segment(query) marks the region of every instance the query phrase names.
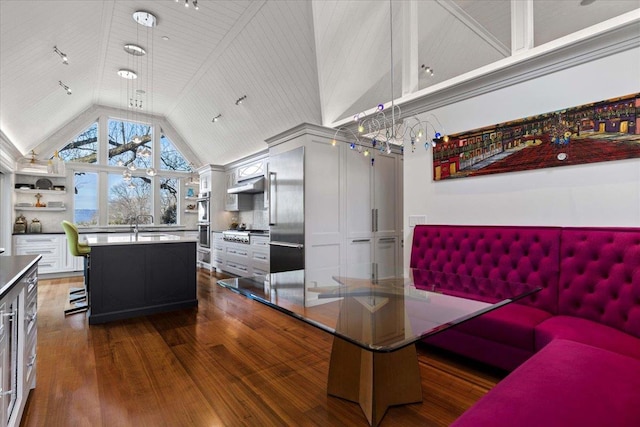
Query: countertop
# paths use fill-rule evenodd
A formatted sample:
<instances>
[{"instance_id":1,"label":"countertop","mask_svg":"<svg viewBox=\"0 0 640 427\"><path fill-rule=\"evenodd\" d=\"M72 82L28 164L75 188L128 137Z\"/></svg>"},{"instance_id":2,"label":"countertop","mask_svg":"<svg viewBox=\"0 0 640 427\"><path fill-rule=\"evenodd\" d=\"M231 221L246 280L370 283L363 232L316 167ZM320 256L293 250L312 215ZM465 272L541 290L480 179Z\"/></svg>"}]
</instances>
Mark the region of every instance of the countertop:
<instances>
[{"instance_id":1,"label":"countertop","mask_svg":"<svg viewBox=\"0 0 640 427\"><path fill-rule=\"evenodd\" d=\"M106 233L84 234L80 234L80 240L86 243L90 246L127 245L132 244L145 244L166 243L197 242L197 238L178 236L166 233L148 232L140 232L137 236L133 233Z\"/></svg>"},{"instance_id":2,"label":"countertop","mask_svg":"<svg viewBox=\"0 0 640 427\"><path fill-rule=\"evenodd\" d=\"M111 233L130 233L130 226L110 226L108 227L93 227L79 228L79 235ZM161 226L141 225L140 229L142 233L163 233L170 234L173 232L197 232L197 229L189 229L183 226ZM13 233L13 235L26 235L59 234L64 234L64 230L60 229L55 231L47 231L40 233Z\"/></svg>"},{"instance_id":3,"label":"countertop","mask_svg":"<svg viewBox=\"0 0 640 427\"><path fill-rule=\"evenodd\" d=\"M29 270L35 263L41 259L41 255L20 255L16 256L0 256L0 297L4 295L18 280L21 276Z\"/></svg>"}]
</instances>

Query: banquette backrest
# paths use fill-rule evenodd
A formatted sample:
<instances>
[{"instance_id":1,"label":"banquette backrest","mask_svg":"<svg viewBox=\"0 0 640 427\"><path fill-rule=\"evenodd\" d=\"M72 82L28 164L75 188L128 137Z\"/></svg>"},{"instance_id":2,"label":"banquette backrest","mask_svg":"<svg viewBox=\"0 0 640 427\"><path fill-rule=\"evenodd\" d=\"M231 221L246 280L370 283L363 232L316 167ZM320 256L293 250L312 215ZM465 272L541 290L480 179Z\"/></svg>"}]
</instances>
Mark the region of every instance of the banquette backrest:
<instances>
[{"instance_id":1,"label":"banquette backrest","mask_svg":"<svg viewBox=\"0 0 640 427\"><path fill-rule=\"evenodd\" d=\"M543 287L539 292L518 302L536 307L556 315L558 308L558 288L560 243L561 228L557 227L437 225L436 225L417 225L414 230L410 264L410 268L415 268L522 283L527 283Z\"/></svg>"},{"instance_id":2,"label":"banquette backrest","mask_svg":"<svg viewBox=\"0 0 640 427\"><path fill-rule=\"evenodd\" d=\"M618 329L640 338L640 228L563 228L561 237L559 293L559 314L589 319Z\"/></svg>"}]
</instances>

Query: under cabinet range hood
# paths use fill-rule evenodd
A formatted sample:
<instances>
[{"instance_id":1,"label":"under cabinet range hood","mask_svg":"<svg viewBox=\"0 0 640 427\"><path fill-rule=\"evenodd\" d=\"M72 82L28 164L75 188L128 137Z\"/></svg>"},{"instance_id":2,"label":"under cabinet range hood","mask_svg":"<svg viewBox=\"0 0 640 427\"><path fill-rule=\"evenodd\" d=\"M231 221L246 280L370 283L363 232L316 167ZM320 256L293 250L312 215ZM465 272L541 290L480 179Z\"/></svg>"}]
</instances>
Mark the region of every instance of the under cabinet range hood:
<instances>
[{"instance_id":1,"label":"under cabinet range hood","mask_svg":"<svg viewBox=\"0 0 640 427\"><path fill-rule=\"evenodd\" d=\"M253 178L247 179L240 181L232 187L228 188L227 191L229 194L248 193L260 193L264 192L265 184L265 180L264 176L259 176Z\"/></svg>"}]
</instances>

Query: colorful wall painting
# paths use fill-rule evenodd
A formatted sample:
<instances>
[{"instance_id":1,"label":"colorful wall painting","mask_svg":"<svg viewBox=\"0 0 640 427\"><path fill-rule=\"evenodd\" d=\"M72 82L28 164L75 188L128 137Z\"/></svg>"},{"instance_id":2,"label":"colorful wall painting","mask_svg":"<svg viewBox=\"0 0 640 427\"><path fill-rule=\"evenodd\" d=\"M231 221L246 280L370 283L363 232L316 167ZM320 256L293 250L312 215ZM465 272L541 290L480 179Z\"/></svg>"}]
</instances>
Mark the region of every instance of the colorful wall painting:
<instances>
[{"instance_id":1,"label":"colorful wall painting","mask_svg":"<svg viewBox=\"0 0 640 427\"><path fill-rule=\"evenodd\" d=\"M638 93L503 123L448 136L448 141L438 140L433 150L433 173L434 181L483 175L627 159L640 158L640 93Z\"/></svg>"}]
</instances>

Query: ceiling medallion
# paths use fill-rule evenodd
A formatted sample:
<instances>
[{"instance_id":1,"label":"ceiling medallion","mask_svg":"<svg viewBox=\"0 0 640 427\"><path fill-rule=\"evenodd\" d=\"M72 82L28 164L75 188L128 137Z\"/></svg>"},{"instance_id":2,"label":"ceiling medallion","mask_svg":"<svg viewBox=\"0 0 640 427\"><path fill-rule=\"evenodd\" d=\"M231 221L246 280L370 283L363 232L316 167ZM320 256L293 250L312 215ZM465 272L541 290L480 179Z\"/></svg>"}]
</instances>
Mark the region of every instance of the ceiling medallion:
<instances>
[{"instance_id":1,"label":"ceiling medallion","mask_svg":"<svg viewBox=\"0 0 640 427\"><path fill-rule=\"evenodd\" d=\"M131 80L137 78L137 74L134 71L126 69L119 69L117 73L120 77Z\"/></svg>"},{"instance_id":2,"label":"ceiling medallion","mask_svg":"<svg viewBox=\"0 0 640 427\"><path fill-rule=\"evenodd\" d=\"M126 52L134 56L144 56L146 53L145 49L138 45L134 44L127 44L123 46L125 51Z\"/></svg>"},{"instance_id":3,"label":"ceiling medallion","mask_svg":"<svg viewBox=\"0 0 640 427\"><path fill-rule=\"evenodd\" d=\"M133 13L133 18L137 23L146 27L155 27L157 24L157 17L149 12L143 11L137 11Z\"/></svg>"}]
</instances>

